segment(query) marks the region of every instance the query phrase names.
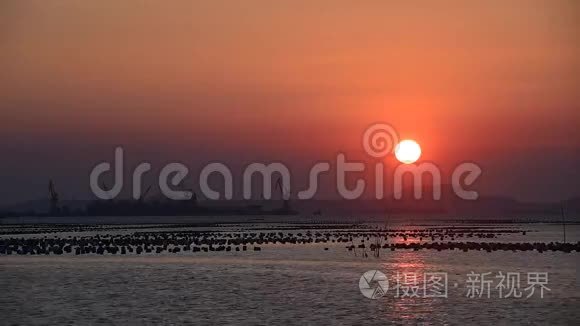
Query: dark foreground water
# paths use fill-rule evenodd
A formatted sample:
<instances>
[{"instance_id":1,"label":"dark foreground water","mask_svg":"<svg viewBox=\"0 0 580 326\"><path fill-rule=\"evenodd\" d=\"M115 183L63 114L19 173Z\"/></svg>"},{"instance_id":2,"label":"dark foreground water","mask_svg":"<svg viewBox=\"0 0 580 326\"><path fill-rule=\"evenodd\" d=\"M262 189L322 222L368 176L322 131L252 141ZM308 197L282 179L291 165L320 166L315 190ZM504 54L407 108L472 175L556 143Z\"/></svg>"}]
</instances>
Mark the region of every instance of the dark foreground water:
<instances>
[{"instance_id":1,"label":"dark foreground water","mask_svg":"<svg viewBox=\"0 0 580 326\"><path fill-rule=\"evenodd\" d=\"M0 256L0 325L134 324L167 325L174 324L291 325L376 325L380 324L465 325L507 325L577 325L580 320L580 291L578 273L580 254L559 252L463 251L408 250L382 251L379 258L362 256L346 250L344 244L317 244L291 245L271 244L262 246L262 251L161 254L118 256L111 255L57 256ZM418 297L403 296L403 286L396 298L395 279L398 272L401 285L423 287L425 273L447 272L447 298L425 298L420 290ZM375 300L364 297L359 288L359 278L367 270L379 270L389 277L390 287L385 296ZM497 276L499 272L520 274L521 298L500 298ZM467 275L471 273L490 273L485 280L492 280L489 293L471 298L467 296L471 286ZM534 241L557 241L559 227L544 225L520 226L531 231L527 236ZM528 299L528 273L548 273L548 288L541 299L539 289ZM571 241L578 241L578 227L570 226L568 231ZM518 237L506 236L501 241L522 241Z\"/></svg>"}]
</instances>

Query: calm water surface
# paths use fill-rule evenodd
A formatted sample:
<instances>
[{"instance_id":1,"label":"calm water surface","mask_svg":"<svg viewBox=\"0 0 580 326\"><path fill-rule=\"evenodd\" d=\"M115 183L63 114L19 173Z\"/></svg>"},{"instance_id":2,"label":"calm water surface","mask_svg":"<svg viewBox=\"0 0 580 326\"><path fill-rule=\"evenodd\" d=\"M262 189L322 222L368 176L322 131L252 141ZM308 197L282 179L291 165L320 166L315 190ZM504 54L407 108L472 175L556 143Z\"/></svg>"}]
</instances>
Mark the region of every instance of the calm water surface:
<instances>
[{"instance_id":1,"label":"calm water surface","mask_svg":"<svg viewBox=\"0 0 580 326\"><path fill-rule=\"evenodd\" d=\"M348 325L406 324L439 325L508 324L577 325L580 318L580 290L578 278L579 253L539 252L419 251L382 251L380 258L364 258L347 251L342 244L277 245L263 245L261 252L225 252L133 255L129 256L0 256L0 313L2 325L81 324L207 324ZM370 269L380 270L390 277L397 274L412 273L420 277L428 272L446 272L448 276L448 298L396 298L392 287L383 298L371 300L361 295L358 285L361 274ZM467 298L467 274L473 271L477 273L520 272L522 277L521 290L526 286L526 272L549 272L549 290L541 300L538 293L530 298L499 298L495 279L490 292L491 298ZM505 237L501 241L560 241L560 227L548 225L523 225L518 227L534 231L525 236L517 235ZM570 241L579 241L578 226L569 226Z\"/></svg>"}]
</instances>

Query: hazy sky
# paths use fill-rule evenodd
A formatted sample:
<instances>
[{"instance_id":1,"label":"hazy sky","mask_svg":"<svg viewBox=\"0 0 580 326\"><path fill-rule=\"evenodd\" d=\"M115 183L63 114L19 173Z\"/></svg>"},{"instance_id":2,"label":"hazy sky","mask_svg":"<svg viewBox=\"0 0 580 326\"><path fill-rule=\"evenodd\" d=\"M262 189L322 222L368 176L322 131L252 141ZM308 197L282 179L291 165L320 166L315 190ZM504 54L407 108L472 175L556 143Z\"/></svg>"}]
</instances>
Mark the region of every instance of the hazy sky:
<instances>
[{"instance_id":1,"label":"hazy sky","mask_svg":"<svg viewBox=\"0 0 580 326\"><path fill-rule=\"evenodd\" d=\"M300 162L330 159L336 151L360 151L360 137L366 126L378 121L390 122L404 138L414 138L423 146L424 158L446 166L469 159L485 167L482 184L488 193L512 195L526 200L552 200L580 194L580 131L580 2L574 0L396 1L318 1L308 0L220 1L56 1L0 0L0 185L0 203L45 196L48 176L56 179L68 198L87 191L89 167L112 156L114 145L123 144L134 158L161 162L178 160L193 164L216 160L249 162L256 159Z\"/></svg>"}]
</instances>

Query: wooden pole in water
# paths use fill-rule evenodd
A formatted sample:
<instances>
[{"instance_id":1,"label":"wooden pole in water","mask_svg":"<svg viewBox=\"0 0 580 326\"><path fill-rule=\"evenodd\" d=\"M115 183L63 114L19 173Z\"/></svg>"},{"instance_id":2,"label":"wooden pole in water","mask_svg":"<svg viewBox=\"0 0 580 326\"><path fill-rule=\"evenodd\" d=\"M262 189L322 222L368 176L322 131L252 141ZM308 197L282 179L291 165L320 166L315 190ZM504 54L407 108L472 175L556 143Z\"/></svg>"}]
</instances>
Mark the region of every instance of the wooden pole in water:
<instances>
[{"instance_id":1,"label":"wooden pole in water","mask_svg":"<svg viewBox=\"0 0 580 326\"><path fill-rule=\"evenodd\" d=\"M564 243L567 243L566 238L566 233L565 220L564 207L565 206L561 205L561 211L562 221L563 231Z\"/></svg>"}]
</instances>

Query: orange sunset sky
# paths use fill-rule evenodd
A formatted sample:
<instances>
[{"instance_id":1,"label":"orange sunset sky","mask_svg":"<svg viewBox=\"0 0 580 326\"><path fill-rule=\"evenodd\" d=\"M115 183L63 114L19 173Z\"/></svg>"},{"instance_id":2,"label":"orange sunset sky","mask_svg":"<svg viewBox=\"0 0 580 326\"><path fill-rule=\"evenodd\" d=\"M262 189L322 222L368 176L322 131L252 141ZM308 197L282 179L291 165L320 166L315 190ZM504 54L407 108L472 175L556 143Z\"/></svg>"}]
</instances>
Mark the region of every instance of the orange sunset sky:
<instances>
[{"instance_id":1,"label":"orange sunset sky","mask_svg":"<svg viewBox=\"0 0 580 326\"><path fill-rule=\"evenodd\" d=\"M111 159L114 146L122 143L132 158L163 162L178 160L194 165L213 160L248 162L255 159L301 163L329 159L338 151L360 155L360 139L365 127L380 120L394 125L402 137L416 139L423 148L423 158L448 167L465 160L476 161L485 168L481 186L486 193L511 196L525 200L554 200L580 195L580 133L580 2L572 0L400 1L304 1L300 0L194 1L34 1L0 1L0 179L3 185L0 204L45 196L47 179L53 177L66 195L86 193L90 168L99 161Z\"/></svg>"}]
</instances>

